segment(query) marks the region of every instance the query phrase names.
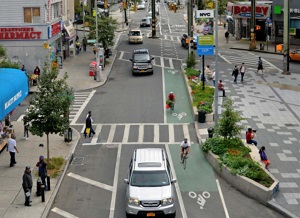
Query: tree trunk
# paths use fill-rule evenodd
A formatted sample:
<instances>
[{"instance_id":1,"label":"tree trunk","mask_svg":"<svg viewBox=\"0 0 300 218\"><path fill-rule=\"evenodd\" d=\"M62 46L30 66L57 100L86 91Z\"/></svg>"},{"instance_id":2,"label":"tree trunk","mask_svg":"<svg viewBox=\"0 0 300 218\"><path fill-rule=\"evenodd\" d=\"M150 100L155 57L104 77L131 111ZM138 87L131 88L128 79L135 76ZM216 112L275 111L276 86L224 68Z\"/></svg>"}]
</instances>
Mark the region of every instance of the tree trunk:
<instances>
[{"instance_id":1,"label":"tree trunk","mask_svg":"<svg viewBox=\"0 0 300 218\"><path fill-rule=\"evenodd\" d=\"M138 11L137 10L137 5L138 4L134 3L134 12Z\"/></svg>"},{"instance_id":2,"label":"tree trunk","mask_svg":"<svg viewBox=\"0 0 300 218\"><path fill-rule=\"evenodd\" d=\"M47 138L47 157L48 163L50 161L50 157L49 148L49 134L50 133L46 134Z\"/></svg>"}]
</instances>

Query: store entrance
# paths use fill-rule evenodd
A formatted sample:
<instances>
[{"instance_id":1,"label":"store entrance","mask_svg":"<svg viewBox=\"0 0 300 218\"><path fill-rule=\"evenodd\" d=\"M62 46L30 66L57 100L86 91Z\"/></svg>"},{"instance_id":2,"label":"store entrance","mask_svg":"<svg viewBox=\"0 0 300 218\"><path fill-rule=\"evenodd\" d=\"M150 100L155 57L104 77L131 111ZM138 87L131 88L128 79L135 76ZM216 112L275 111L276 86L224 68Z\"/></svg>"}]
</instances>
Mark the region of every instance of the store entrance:
<instances>
[{"instance_id":1,"label":"store entrance","mask_svg":"<svg viewBox=\"0 0 300 218\"><path fill-rule=\"evenodd\" d=\"M266 41L266 36L265 21L263 20L256 20L256 25L260 26L260 30L256 30L256 40L259 41Z\"/></svg>"}]
</instances>

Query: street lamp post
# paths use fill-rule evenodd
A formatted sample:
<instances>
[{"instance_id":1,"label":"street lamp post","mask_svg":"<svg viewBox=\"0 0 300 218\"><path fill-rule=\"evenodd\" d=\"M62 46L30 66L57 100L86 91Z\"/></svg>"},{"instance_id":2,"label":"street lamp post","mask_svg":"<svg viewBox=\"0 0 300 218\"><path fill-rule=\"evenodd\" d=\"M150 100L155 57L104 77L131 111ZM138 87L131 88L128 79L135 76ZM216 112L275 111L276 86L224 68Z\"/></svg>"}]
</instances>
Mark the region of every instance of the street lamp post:
<instances>
[{"instance_id":1,"label":"street lamp post","mask_svg":"<svg viewBox=\"0 0 300 218\"><path fill-rule=\"evenodd\" d=\"M255 32L256 16L255 10L256 8L256 3L255 1L257 0L251 0L251 14L250 29L251 32L250 35L251 42L250 40L249 50L255 50L256 48L256 36Z\"/></svg>"},{"instance_id":2,"label":"street lamp post","mask_svg":"<svg viewBox=\"0 0 300 218\"><path fill-rule=\"evenodd\" d=\"M96 69L96 81L99 82L100 80L99 63L100 65L99 61L100 63L99 56L99 44L98 40L99 42L98 31L98 15L97 11L98 13L97 6L97 1L95 0L95 9L96 13L95 17L96 21L96 60L97 64Z\"/></svg>"},{"instance_id":3,"label":"street lamp post","mask_svg":"<svg viewBox=\"0 0 300 218\"><path fill-rule=\"evenodd\" d=\"M218 111L218 75L219 71L218 60L218 0L216 0L215 3L215 12L216 16L215 23L215 29L214 33L215 39L215 78L214 78L216 82L215 83L214 101L214 122L216 126L218 123L219 116Z\"/></svg>"},{"instance_id":4,"label":"street lamp post","mask_svg":"<svg viewBox=\"0 0 300 218\"><path fill-rule=\"evenodd\" d=\"M290 39L289 41L290 36L289 32L290 28L289 22L290 18L290 11L289 13L290 8L289 4L289 0L284 0L284 30L283 47L284 52L283 55L283 74L290 75L289 68L289 47Z\"/></svg>"}]
</instances>

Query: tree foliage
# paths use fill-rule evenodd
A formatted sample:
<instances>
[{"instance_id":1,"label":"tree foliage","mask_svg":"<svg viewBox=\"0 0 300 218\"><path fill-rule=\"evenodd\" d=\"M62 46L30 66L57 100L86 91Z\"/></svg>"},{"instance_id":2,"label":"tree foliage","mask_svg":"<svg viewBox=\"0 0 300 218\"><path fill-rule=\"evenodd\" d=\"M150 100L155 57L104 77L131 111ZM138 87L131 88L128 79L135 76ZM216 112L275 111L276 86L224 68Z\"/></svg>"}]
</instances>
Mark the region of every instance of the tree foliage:
<instances>
[{"instance_id":1,"label":"tree foliage","mask_svg":"<svg viewBox=\"0 0 300 218\"><path fill-rule=\"evenodd\" d=\"M204 4L203 0L198 0L197 3L198 10L204 10L205 8L205 4Z\"/></svg>"},{"instance_id":2,"label":"tree foliage","mask_svg":"<svg viewBox=\"0 0 300 218\"><path fill-rule=\"evenodd\" d=\"M226 0L218 0L218 15L223 15L225 13L227 9L227 5L228 1Z\"/></svg>"},{"instance_id":3,"label":"tree foliage","mask_svg":"<svg viewBox=\"0 0 300 218\"><path fill-rule=\"evenodd\" d=\"M117 28L117 20L112 18L113 17L107 17L103 15L104 16L98 17L98 42L102 44L104 48L107 48L114 45L114 41L113 40L115 36L115 32ZM90 33L89 38L92 39L96 39L96 26L94 21L94 25L90 25ZM92 20L94 20L94 18L88 17L87 18L87 19Z\"/></svg>"},{"instance_id":4,"label":"tree foliage","mask_svg":"<svg viewBox=\"0 0 300 218\"><path fill-rule=\"evenodd\" d=\"M221 114L221 118L218 121L218 123L215 128L215 132L216 134L224 137L224 139L228 139L232 138L237 137L239 136L241 131L244 127L243 126L238 124L243 119L237 111L234 111L233 106L233 101L229 98L225 100L224 105L225 111Z\"/></svg>"},{"instance_id":5,"label":"tree foliage","mask_svg":"<svg viewBox=\"0 0 300 218\"><path fill-rule=\"evenodd\" d=\"M38 87L38 91L35 95L30 101L30 105L26 112L23 120L30 123L29 131L34 135L42 137L45 133L47 137L47 158L50 159L49 150L49 134L56 134L63 135L64 131L69 127L68 116L66 116L69 111L72 101L73 91L68 86L66 81L67 77L68 77L66 73L62 79L57 79L58 72L58 68L49 67L48 61L45 61L44 67L39 80Z\"/></svg>"},{"instance_id":6,"label":"tree foliage","mask_svg":"<svg viewBox=\"0 0 300 218\"><path fill-rule=\"evenodd\" d=\"M0 68L12 68L19 69L19 64L16 62L14 62L7 58L6 54L6 50L3 48L1 44L0 45Z\"/></svg>"}]
</instances>

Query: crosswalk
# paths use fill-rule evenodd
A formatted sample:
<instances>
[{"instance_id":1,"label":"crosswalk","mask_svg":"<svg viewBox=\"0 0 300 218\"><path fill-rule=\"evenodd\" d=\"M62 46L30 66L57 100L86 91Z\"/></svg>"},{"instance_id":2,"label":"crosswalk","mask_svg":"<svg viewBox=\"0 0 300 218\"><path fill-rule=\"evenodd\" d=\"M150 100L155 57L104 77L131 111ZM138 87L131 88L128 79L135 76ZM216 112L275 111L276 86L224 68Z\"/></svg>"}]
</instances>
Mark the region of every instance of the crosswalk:
<instances>
[{"instance_id":1,"label":"crosswalk","mask_svg":"<svg viewBox=\"0 0 300 218\"><path fill-rule=\"evenodd\" d=\"M173 69L178 69L179 65L180 67L181 65L182 60L180 59L168 57L165 57L153 55L151 56L154 57L153 62L152 60L152 65L164 68ZM118 59L123 61L127 61L129 62L131 57L131 53L124 51L120 51L120 56L119 54Z\"/></svg>"},{"instance_id":2,"label":"crosswalk","mask_svg":"<svg viewBox=\"0 0 300 218\"><path fill-rule=\"evenodd\" d=\"M230 64L240 66L244 62L248 69L251 68L256 69L258 64L258 56L250 52L234 50L230 50L226 49L228 50L220 50L219 52L219 56L225 61ZM274 66L273 64L262 58L263 62L263 65L265 69L270 69L281 70Z\"/></svg>"},{"instance_id":3,"label":"crosswalk","mask_svg":"<svg viewBox=\"0 0 300 218\"><path fill-rule=\"evenodd\" d=\"M135 144L144 144L146 143L151 144L174 143L178 143L182 142L183 138L188 138L192 142L197 142L194 124L187 123L185 124L95 124L93 127L96 134L92 136L91 141L83 143L83 145L89 145L117 143L121 143L126 144L126 143ZM81 132L83 135L85 127L83 126Z\"/></svg>"},{"instance_id":4,"label":"crosswalk","mask_svg":"<svg viewBox=\"0 0 300 218\"><path fill-rule=\"evenodd\" d=\"M69 119L71 125L74 125L82 112L92 97L96 91L94 89L93 91L87 92L75 92L74 95L74 99L73 103L70 108Z\"/></svg>"}]
</instances>

